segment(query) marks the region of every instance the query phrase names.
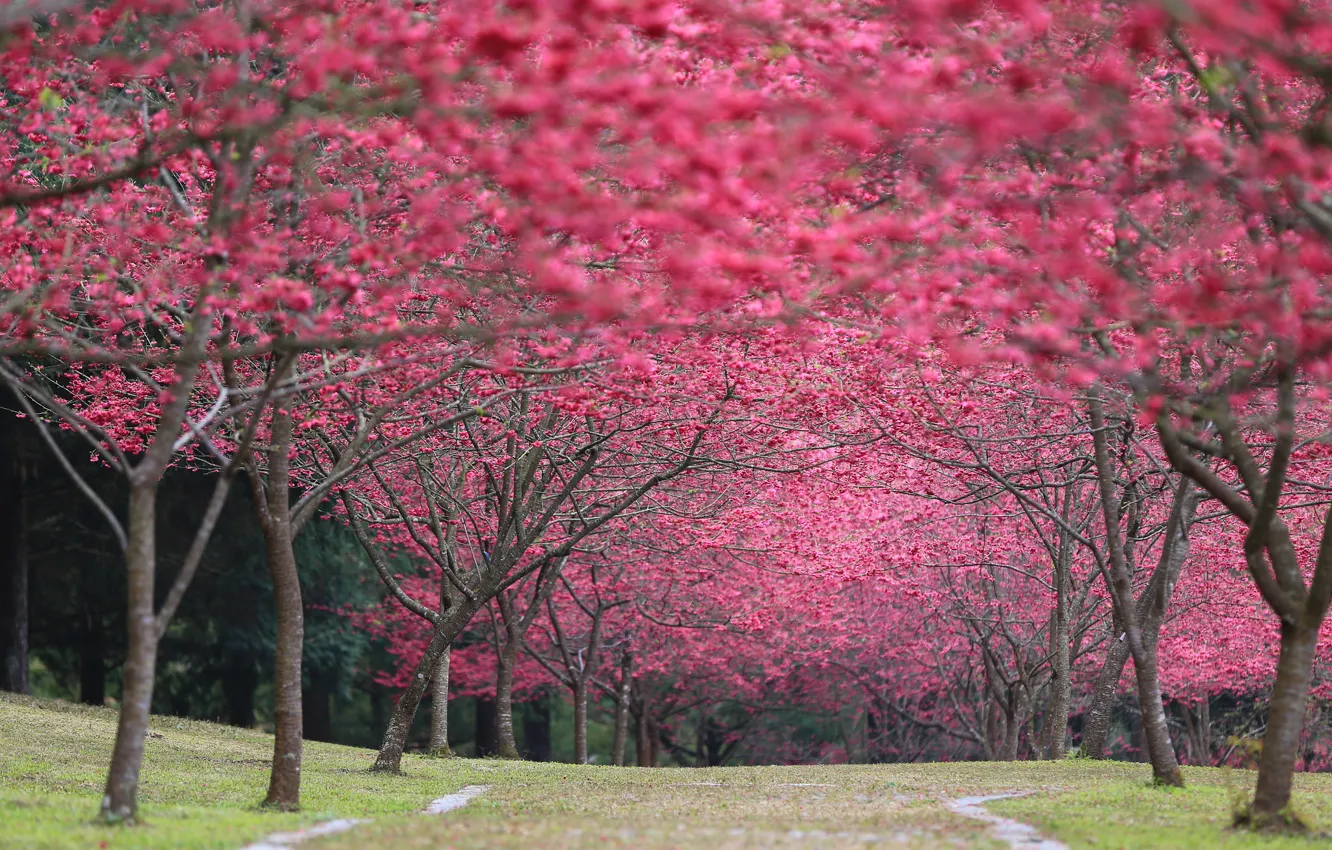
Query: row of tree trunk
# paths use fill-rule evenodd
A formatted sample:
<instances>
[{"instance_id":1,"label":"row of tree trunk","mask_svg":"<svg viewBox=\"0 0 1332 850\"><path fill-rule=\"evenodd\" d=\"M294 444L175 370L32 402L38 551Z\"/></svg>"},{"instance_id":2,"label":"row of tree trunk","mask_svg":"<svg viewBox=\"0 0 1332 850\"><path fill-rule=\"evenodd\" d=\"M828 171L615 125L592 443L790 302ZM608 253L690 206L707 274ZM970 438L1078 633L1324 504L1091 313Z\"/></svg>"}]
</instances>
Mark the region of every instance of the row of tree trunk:
<instances>
[{"instance_id":1,"label":"row of tree trunk","mask_svg":"<svg viewBox=\"0 0 1332 850\"><path fill-rule=\"evenodd\" d=\"M501 757L543 762L553 761L551 695L544 693L525 703L526 709L522 714L523 748L513 747L513 755L507 755L500 740L501 717L498 699L492 696L475 697L474 747L477 758ZM650 716L650 705L640 697L631 703L630 687L617 688L614 715L614 735L610 762L617 767L636 762L639 766L655 766L660 743L656 740L658 725ZM440 758L454 755L449 735L449 699L437 696L448 693L448 664L446 660L440 663L431 685L430 737L426 752ZM573 735L576 762L588 763L586 747L588 712L585 704L584 711L575 710ZM629 760L630 731L635 735L633 761ZM625 668L633 669L631 660Z\"/></svg>"}]
</instances>

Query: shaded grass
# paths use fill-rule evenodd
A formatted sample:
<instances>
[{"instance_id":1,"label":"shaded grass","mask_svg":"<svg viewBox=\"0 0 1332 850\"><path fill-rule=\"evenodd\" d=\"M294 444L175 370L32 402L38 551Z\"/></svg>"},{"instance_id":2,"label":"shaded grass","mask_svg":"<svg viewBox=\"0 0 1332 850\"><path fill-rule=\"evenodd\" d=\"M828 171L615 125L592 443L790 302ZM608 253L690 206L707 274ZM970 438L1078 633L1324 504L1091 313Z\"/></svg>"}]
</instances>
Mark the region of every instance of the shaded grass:
<instances>
[{"instance_id":1,"label":"shaded grass","mask_svg":"<svg viewBox=\"0 0 1332 850\"><path fill-rule=\"evenodd\" d=\"M705 848L709 850L799 847L999 848L983 824L949 813L941 803L960 796L1036 790L1032 797L990 803L990 811L1030 823L1075 848L1269 848L1276 850L1330 846L1316 839L1263 837L1227 829L1236 803L1252 792L1252 772L1187 768L1185 790L1151 788L1146 765L1069 760L1053 763L766 767L674 770L406 757L402 777L369 774L370 750L306 742L302 812L281 813L258 810L266 787L272 738L257 732L173 718L154 717L139 797L145 824L134 829L93 824L117 720L112 710L0 695L0 848L237 848L270 834L337 817L372 818L374 822L303 845L312 848L555 848ZM1332 776L1298 776L1296 808L1319 833L1332 832ZM436 818L418 814L430 801L467 785L491 785L489 792L462 809Z\"/></svg>"}]
</instances>

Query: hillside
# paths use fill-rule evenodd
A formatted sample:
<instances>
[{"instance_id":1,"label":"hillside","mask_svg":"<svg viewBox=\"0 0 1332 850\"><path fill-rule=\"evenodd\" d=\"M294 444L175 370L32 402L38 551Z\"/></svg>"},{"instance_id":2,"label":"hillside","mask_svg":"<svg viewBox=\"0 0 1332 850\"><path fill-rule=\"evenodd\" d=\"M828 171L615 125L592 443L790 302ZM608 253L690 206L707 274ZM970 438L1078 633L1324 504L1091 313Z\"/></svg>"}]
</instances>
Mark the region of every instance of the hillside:
<instances>
[{"instance_id":1,"label":"hillside","mask_svg":"<svg viewBox=\"0 0 1332 850\"><path fill-rule=\"evenodd\" d=\"M147 824L134 828L107 828L91 824L115 727L112 710L0 696L0 847L18 848L238 848L269 835L337 818L370 819L347 832L305 842L302 847L495 848L676 848L821 847L1002 847L984 824L947 811L945 802L969 795L1034 790L1031 797L989 803L989 811L1033 824L1072 848L1145 847L1308 848L1306 839L1269 839L1225 830L1234 800L1251 787L1251 773L1189 768L1190 789L1179 791L1150 788L1145 765L1067 760L1057 763L882 765L683 769L645 769L409 757L402 777L370 775L368 750L307 742L302 813L266 813L255 808L265 789L271 738L258 732L168 717L155 718L145 761L141 803ZM1332 776L1300 776L1299 810L1322 830L1332 829ZM431 801L475 784L489 788L463 809L438 816L421 814Z\"/></svg>"}]
</instances>

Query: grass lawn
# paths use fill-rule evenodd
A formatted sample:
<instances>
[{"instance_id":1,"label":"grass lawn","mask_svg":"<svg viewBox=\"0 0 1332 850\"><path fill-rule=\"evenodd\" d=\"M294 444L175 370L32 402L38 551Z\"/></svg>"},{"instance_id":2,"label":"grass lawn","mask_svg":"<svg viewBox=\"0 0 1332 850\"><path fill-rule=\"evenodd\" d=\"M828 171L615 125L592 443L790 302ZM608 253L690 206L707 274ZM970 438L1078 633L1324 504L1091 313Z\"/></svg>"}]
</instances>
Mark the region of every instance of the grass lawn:
<instances>
[{"instance_id":1,"label":"grass lawn","mask_svg":"<svg viewBox=\"0 0 1332 850\"><path fill-rule=\"evenodd\" d=\"M277 814L256 809L266 787L271 738L256 732L166 717L154 719L141 786L142 827L109 829L92 823L115 730L112 711L0 696L0 848L238 848L265 835L337 817L372 818L352 831L307 842L303 848L502 848L681 848L820 847L999 848L984 825L945 811L940 801L961 796L1017 790L1036 790L1032 797L990 803L990 811L1027 822L1074 848L1305 848L1328 846L1320 840L1265 838L1226 830L1234 801L1252 787L1251 772L1187 768L1188 790L1151 789L1146 765L1089 762L678 769L642 769L407 757L400 778L370 775L371 751L307 742L301 814ZM1301 776L1296 808L1321 831L1332 832L1332 776ZM470 785L489 785L490 790L463 809L436 818L418 814L431 800Z\"/></svg>"}]
</instances>

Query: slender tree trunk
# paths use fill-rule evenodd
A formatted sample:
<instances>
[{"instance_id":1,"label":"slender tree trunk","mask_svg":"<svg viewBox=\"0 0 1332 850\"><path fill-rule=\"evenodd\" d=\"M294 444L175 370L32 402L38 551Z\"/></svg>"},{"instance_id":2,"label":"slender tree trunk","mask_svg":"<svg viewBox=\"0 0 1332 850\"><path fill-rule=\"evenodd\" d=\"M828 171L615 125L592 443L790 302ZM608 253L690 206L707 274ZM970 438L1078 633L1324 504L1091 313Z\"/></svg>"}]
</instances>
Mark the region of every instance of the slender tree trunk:
<instances>
[{"instance_id":1,"label":"slender tree trunk","mask_svg":"<svg viewBox=\"0 0 1332 850\"><path fill-rule=\"evenodd\" d=\"M1045 708L1041 716L1040 729L1038 735L1034 736L1033 758L1037 760L1047 760L1051 758L1049 754L1053 732L1053 711L1055 707L1057 678L1052 674L1051 680L1047 689Z\"/></svg>"},{"instance_id":2,"label":"slender tree trunk","mask_svg":"<svg viewBox=\"0 0 1332 850\"><path fill-rule=\"evenodd\" d=\"M290 500L289 450L291 444L292 422L286 401L274 404L272 412L271 443L265 486L256 489L257 478L252 483L257 501L263 500L260 521L265 535L267 559L273 584L277 616L274 669L275 675L275 741L269 788L263 805L293 811L299 808L303 729L302 700L302 663L304 636L304 616L302 595L293 545ZM251 476L257 476L257 469L251 466Z\"/></svg>"},{"instance_id":3,"label":"slender tree trunk","mask_svg":"<svg viewBox=\"0 0 1332 850\"><path fill-rule=\"evenodd\" d=\"M579 764L586 764L588 760L587 731L588 701L587 683L575 683L573 688L574 716L574 763Z\"/></svg>"},{"instance_id":4,"label":"slender tree trunk","mask_svg":"<svg viewBox=\"0 0 1332 850\"><path fill-rule=\"evenodd\" d=\"M513 676L518 654L522 646L522 640L511 634L508 641L500 652L496 683L496 710L497 756L506 759L517 759L521 757L517 749L513 719Z\"/></svg>"},{"instance_id":5,"label":"slender tree trunk","mask_svg":"<svg viewBox=\"0 0 1332 850\"><path fill-rule=\"evenodd\" d=\"M632 653L626 650L621 659L621 675L617 691L615 723L612 750L612 763L616 766L625 766L630 711L633 659Z\"/></svg>"},{"instance_id":6,"label":"slender tree trunk","mask_svg":"<svg viewBox=\"0 0 1332 850\"><path fill-rule=\"evenodd\" d=\"M637 762L640 767L655 767L657 755L657 730L655 721L653 717L650 696L646 689L642 689L640 693L637 738Z\"/></svg>"},{"instance_id":7,"label":"slender tree trunk","mask_svg":"<svg viewBox=\"0 0 1332 850\"><path fill-rule=\"evenodd\" d=\"M1146 640L1155 648L1176 585L1190 551L1192 526L1199 498L1199 491L1191 481L1182 478L1176 489L1171 519L1167 527L1167 538L1152 577L1135 604L1135 612L1142 623ZM1096 681L1093 700L1090 706L1081 741L1080 753L1087 758L1105 759L1105 746L1110 718L1125 664L1131 655L1121 618L1115 617L1112 626L1111 643Z\"/></svg>"},{"instance_id":8,"label":"slender tree trunk","mask_svg":"<svg viewBox=\"0 0 1332 850\"><path fill-rule=\"evenodd\" d=\"M1204 698L1199 707L1199 715L1197 720L1198 734L1198 743L1202 764L1209 766L1213 764L1212 748L1211 744L1210 707L1210 699Z\"/></svg>"},{"instance_id":9,"label":"slender tree trunk","mask_svg":"<svg viewBox=\"0 0 1332 850\"><path fill-rule=\"evenodd\" d=\"M984 733L982 742L985 761L998 761L998 752L1001 739L1000 721L1001 715L1001 708L997 699L990 697L982 700L982 705Z\"/></svg>"},{"instance_id":10,"label":"slender tree trunk","mask_svg":"<svg viewBox=\"0 0 1332 850\"><path fill-rule=\"evenodd\" d=\"M448 720L450 689L451 645L443 647L434 669L431 684L431 727L428 754L437 757L449 757L453 755L449 741ZM448 578L441 569L438 613L442 617L447 614L452 604ZM456 538L456 525L452 522L454 514L452 510L446 513L449 520L445 553L450 560L454 557Z\"/></svg>"},{"instance_id":11,"label":"slender tree trunk","mask_svg":"<svg viewBox=\"0 0 1332 850\"><path fill-rule=\"evenodd\" d=\"M1056 651L1056 662L1059 666L1050 683L1051 690L1046 712L1045 724L1049 734L1046 742L1045 757L1052 760L1062 759L1066 754L1067 734L1071 697L1071 686L1068 643L1065 639L1061 649Z\"/></svg>"},{"instance_id":12,"label":"slender tree trunk","mask_svg":"<svg viewBox=\"0 0 1332 850\"><path fill-rule=\"evenodd\" d=\"M1182 786L1183 780L1170 738L1160 689L1156 647L1143 647L1140 657L1135 657L1135 670L1142 716L1143 732L1155 780L1163 784Z\"/></svg>"},{"instance_id":13,"label":"slender tree trunk","mask_svg":"<svg viewBox=\"0 0 1332 850\"><path fill-rule=\"evenodd\" d=\"M1267 729L1263 739L1255 798L1252 805L1251 816L1256 820L1269 819L1283 815L1289 806L1295 763L1298 755L1300 737L1304 724L1307 699L1311 681L1313 663L1318 640L1318 628L1300 628L1283 623L1277 673L1269 708Z\"/></svg>"},{"instance_id":14,"label":"slender tree trunk","mask_svg":"<svg viewBox=\"0 0 1332 850\"><path fill-rule=\"evenodd\" d=\"M1015 761L1017 757L1022 723L1021 718L1021 706L1015 688L1009 689L1007 703L1003 708L1004 712L1004 736L998 757L998 761Z\"/></svg>"},{"instance_id":15,"label":"slender tree trunk","mask_svg":"<svg viewBox=\"0 0 1332 850\"><path fill-rule=\"evenodd\" d=\"M1095 759L1106 759L1105 746L1115 698L1118 692L1119 684L1129 653L1127 643L1116 634L1112 638L1110 645L1096 680L1093 698L1085 722L1079 751L1082 756Z\"/></svg>"},{"instance_id":16,"label":"slender tree trunk","mask_svg":"<svg viewBox=\"0 0 1332 850\"><path fill-rule=\"evenodd\" d=\"M137 815L137 789L151 707L158 642L154 606L155 555L155 503L159 477L139 474L131 477L128 507L126 562L128 594L127 613L128 636L126 661L123 667L123 688L116 736L104 794L99 817L105 822L133 822Z\"/></svg>"},{"instance_id":17,"label":"slender tree trunk","mask_svg":"<svg viewBox=\"0 0 1332 850\"><path fill-rule=\"evenodd\" d=\"M656 768L660 749L660 737L659 728L655 716L649 712L646 719L647 747L647 766Z\"/></svg>"},{"instance_id":18,"label":"slender tree trunk","mask_svg":"<svg viewBox=\"0 0 1332 850\"><path fill-rule=\"evenodd\" d=\"M1145 739L1155 782L1182 788L1184 781L1170 738L1161 697L1157 660L1156 643L1144 634L1132 591L1132 580L1120 534L1120 503L1115 493L1104 418L1099 399L1094 389L1089 394L1089 410L1093 432L1097 474L1109 552L1108 581L1115 608L1124 625L1127 643L1134 662ZM1190 485L1180 484L1187 490Z\"/></svg>"},{"instance_id":19,"label":"slender tree trunk","mask_svg":"<svg viewBox=\"0 0 1332 850\"><path fill-rule=\"evenodd\" d=\"M303 606L296 565L290 539L288 526L269 547L269 560L277 606L277 634L275 650L275 742L270 784L265 804L286 810L296 810L299 806L303 727L302 706L302 660L304 629Z\"/></svg>"},{"instance_id":20,"label":"slender tree trunk","mask_svg":"<svg viewBox=\"0 0 1332 850\"><path fill-rule=\"evenodd\" d=\"M407 688L399 698L391 715L373 770L379 772L399 772L402 756L415 714L442 653L449 648L477 610L477 606L463 596L454 601L447 615L443 615L414 672Z\"/></svg>"},{"instance_id":21,"label":"slender tree trunk","mask_svg":"<svg viewBox=\"0 0 1332 850\"><path fill-rule=\"evenodd\" d=\"M1065 754L1071 693L1071 652L1069 628L1069 562L1062 558L1056 576L1056 610L1051 626L1052 640L1052 673L1042 733L1044 739L1041 754L1046 758L1055 760L1063 758ZM1068 552L1066 543L1061 551Z\"/></svg>"},{"instance_id":22,"label":"slender tree trunk","mask_svg":"<svg viewBox=\"0 0 1332 850\"><path fill-rule=\"evenodd\" d=\"M0 516L0 690L25 694L29 692L29 573L27 523L27 481L23 434L16 417L5 416L6 424L0 431Z\"/></svg>"},{"instance_id":23,"label":"slender tree trunk","mask_svg":"<svg viewBox=\"0 0 1332 850\"><path fill-rule=\"evenodd\" d=\"M431 688L431 734L428 753L437 757L452 757L448 735L449 682L450 675L451 648L447 646L440 654L435 667Z\"/></svg>"},{"instance_id":24,"label":"slender tree trunk","mask_svg":"<svg viewBox=\"0 0 1332 850\"><path fill-rule=\"evenodd\" d=\"M1199 738L1197 727L1194 721L1192 709L1187 704L1178 703L1180 714L1185 730L1185 738L1187 762L1193 764L1203 764L1202 758L1199 754L1201 749L1198 744Z\"/></svg>"},{"instance_id":25,"label":"slender tree trunk","mask_svg":"<svg viewBox=\"0 0 1332 850\"><path fill-rule=\"evenodd\" d=\"M452 635L447 637L437 629L413 674L407 688L396 703L372 771L400 773L401 758L416 710L427 687L428 674L434 669L440 655L452 642Z\"/></svg>"}]
</instances>

